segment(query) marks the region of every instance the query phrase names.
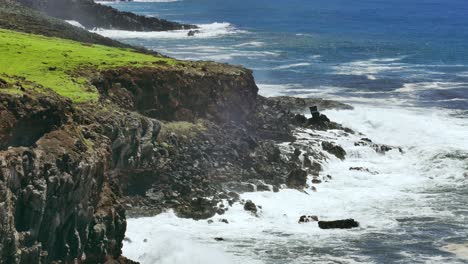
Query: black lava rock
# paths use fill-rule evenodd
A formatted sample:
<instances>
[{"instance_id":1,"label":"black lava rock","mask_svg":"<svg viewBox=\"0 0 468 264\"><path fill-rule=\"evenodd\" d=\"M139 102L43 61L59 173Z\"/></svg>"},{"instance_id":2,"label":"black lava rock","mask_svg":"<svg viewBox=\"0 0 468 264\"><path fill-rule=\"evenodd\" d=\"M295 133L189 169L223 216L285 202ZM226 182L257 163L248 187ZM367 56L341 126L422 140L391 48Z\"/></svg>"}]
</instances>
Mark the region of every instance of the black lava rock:
<instances>
[{"instance_id":1,"label":"black lava rock","mask_svg":"<svg viewBox=\"0 0 468 264\"><path fill-rule=\"evenodd\" d=\"M348 229L355 228L359 227L359 223L353 219L345 219L345 220L325 221L320 221L318 222L319 228L324 229Z\"/></svg>"}]
</instances>

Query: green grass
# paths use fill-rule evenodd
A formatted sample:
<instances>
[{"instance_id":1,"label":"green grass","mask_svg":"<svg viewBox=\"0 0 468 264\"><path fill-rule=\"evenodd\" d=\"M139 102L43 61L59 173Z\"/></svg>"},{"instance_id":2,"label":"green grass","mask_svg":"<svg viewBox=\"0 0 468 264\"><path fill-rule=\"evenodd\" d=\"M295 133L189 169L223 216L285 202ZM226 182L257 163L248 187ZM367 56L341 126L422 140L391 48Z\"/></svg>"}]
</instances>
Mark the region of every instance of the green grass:
<instances>
[{"instance_id":1,"label":"green grass","mask_svg":"<svg viewBox=\"0 0 468 264\"><path fill-rule=\"evenodd\" d=\"M161 67L161 63L174 66L177 62L173 59L143 54L129 49L123 49L97 45L91 45L63 39L52 38L0 29L0 77L6 81L21 80L27 83L33 83L38 87L49 88L61 95L69 98L78 103L98 100L99 95L96 88L92 86L88 77L101 70L127 66L132 67ZM33 87L29 84L26 88Z\"/></svg>"}]
</instances>

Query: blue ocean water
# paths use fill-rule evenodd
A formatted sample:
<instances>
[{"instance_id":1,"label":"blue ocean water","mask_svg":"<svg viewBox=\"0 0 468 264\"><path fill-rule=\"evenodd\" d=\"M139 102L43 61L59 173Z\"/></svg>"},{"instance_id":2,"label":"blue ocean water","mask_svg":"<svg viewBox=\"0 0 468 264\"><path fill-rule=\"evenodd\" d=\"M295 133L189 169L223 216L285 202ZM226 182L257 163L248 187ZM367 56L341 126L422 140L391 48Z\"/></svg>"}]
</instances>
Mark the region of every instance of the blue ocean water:
<instances>
[{"instance_id":1,"label":"blue ocean water","mask_svg":"<svg viewBox=\"0 0 468 264\"><path fill-rule=\"evenodd\" d=\"M178 58L210 60L243 65L254 70L255 78L265 94L286 94L300 96L327 96L349 100L400 104L406 106L441 107L455 109L468 109L468 2L464 0L372 0L349 1L343 0L225 0L185 0L166 2L162 1L150 2L117 3L111 5L120 9L150 16L156 16L180 22L205 25L199 37L190 38L183 34L129 36L121 33L112 36L134 44L148 47Z\"/></svg>"},{"instance_id":2,"label":"blue ocean water","mask_svg":"<svg viewBox=\"0 0 468 264\"><path fill-rule=\"evenodd\" d=\"M280 264L341 263L468 263L466 254L461 257L447 252L443 247L447 245L457 247L468 242L468 191L468 2L464 0L226 0L141 0L134 2L105 3L122 10L200 25L200 32L193 37L187 36L188 30L169 32L133 32L96 29L98 33L136 45L143 46L180 59L209 60L242 65L252 69L261 94L266 96L285 95L320 97L342 100L356 106L353 111L326 111L329 118L362 133L376 142L401 147L405 153L394 152L383 155L353 145L359 135L343 137L330 130L324 136L344 147L348 154L345 161L330 159L323 167L323 173L333 175L333 181L316 186L318 191L309 195L290 190L282 190L278 193L250 193L241 195L243 199L250 199L263 206L262 215L257 218L246 214L240 205L235 205L225 215L213 217L215 224L178 218L169 212L152 218L130 219L127 234L133 242L124 243L124 254L143 263L217 263ZM353 217L360 221L363 228L351 231L323 231L314 226L297 225L297 215L316 214L325 219ZM351 173L348 168L365 166L379 174ZM223 243L213 242L213 236L227 238ZM228 218L231 224L218 223L218 218Z\"/></svg>"}]
</instances>

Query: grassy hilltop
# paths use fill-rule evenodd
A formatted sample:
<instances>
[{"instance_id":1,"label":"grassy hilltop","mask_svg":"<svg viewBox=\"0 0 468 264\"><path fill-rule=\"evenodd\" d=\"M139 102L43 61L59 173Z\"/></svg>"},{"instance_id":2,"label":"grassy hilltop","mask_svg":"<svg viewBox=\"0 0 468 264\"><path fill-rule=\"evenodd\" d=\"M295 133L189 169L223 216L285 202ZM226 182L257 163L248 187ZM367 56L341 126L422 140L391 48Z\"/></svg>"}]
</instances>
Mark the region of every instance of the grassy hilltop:
<instances>
[{"instance_id":1,"label":"grassy hilltop","mask_svg":"<svg viewBox=\"0 0 468 264\"><path fill-rule=\"evenodd\" d=\"M98 70L130 66L134 68L141 67L157 67L163 64L171 65L176 63L174 59L143 54L130 49L116 48L98 45L85 44L68 40L41 36L0 29L0 77L6 83L14 83L21 81L23 88L36 88L40 89L44 87L50 88L60 95L70 98L75 102L82 102L98 100L98 93L86 76ZM20 92L20 86L10 86L9 92Z\"/></svg>"}]
</instances>

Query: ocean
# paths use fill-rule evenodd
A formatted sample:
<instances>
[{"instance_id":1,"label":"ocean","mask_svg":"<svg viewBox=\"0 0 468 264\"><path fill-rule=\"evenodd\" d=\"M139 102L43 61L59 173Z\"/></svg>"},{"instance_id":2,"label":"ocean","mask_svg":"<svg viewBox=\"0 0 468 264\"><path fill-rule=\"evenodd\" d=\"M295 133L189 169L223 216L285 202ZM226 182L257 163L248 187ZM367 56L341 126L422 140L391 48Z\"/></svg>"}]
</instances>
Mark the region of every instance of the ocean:
<instances>
[{"instance_id":1,"label":"ocean","mask_svg":"<svg viewBox=\"0 0 468 264\"><path fill-rule=\"evenodd\" d=\"M142 263L217 263L263 263L267 264L302 263L468 263L467 255L448 253L443 247L468 243L468 2L461 0L366 0L355 1L335 0L181 0L105 3L122 10L200 25L200 32L193 37L187 36L187 31L157 32L135 32L95 29L97 33L151 49L179 59L208 60L242 65L252 69L261 94L265 96L286 95L304 97L319 97L346 102L354 106L354 110L325 110L330 118L361 133L375 142L402 147L404 153L394 150L384 156L354 143L361 135L343 137L335 131L321 132L323 136L342 145L349 154L344 162L330 157L322 173L333 175L333 181L316 186L318 191L310 194L284 189L278 193L258 192L242 194L242 199L251 199L263 207L258 218L244 212L241 205L234 205L225 215L213 217L229 219L229 223L198 221L177 218L171 211L149 218L129 219L127 235L131 242L125 242L123 254ZM323 219L355 218L362 226L353 230L321 230L315 225L297 225L298 217L303 214L316 215ZM349 170L348 167L366 167L377 174ZM223 237L225 241L214 241L213 237Z\"/></svg>"}]
</instances>

